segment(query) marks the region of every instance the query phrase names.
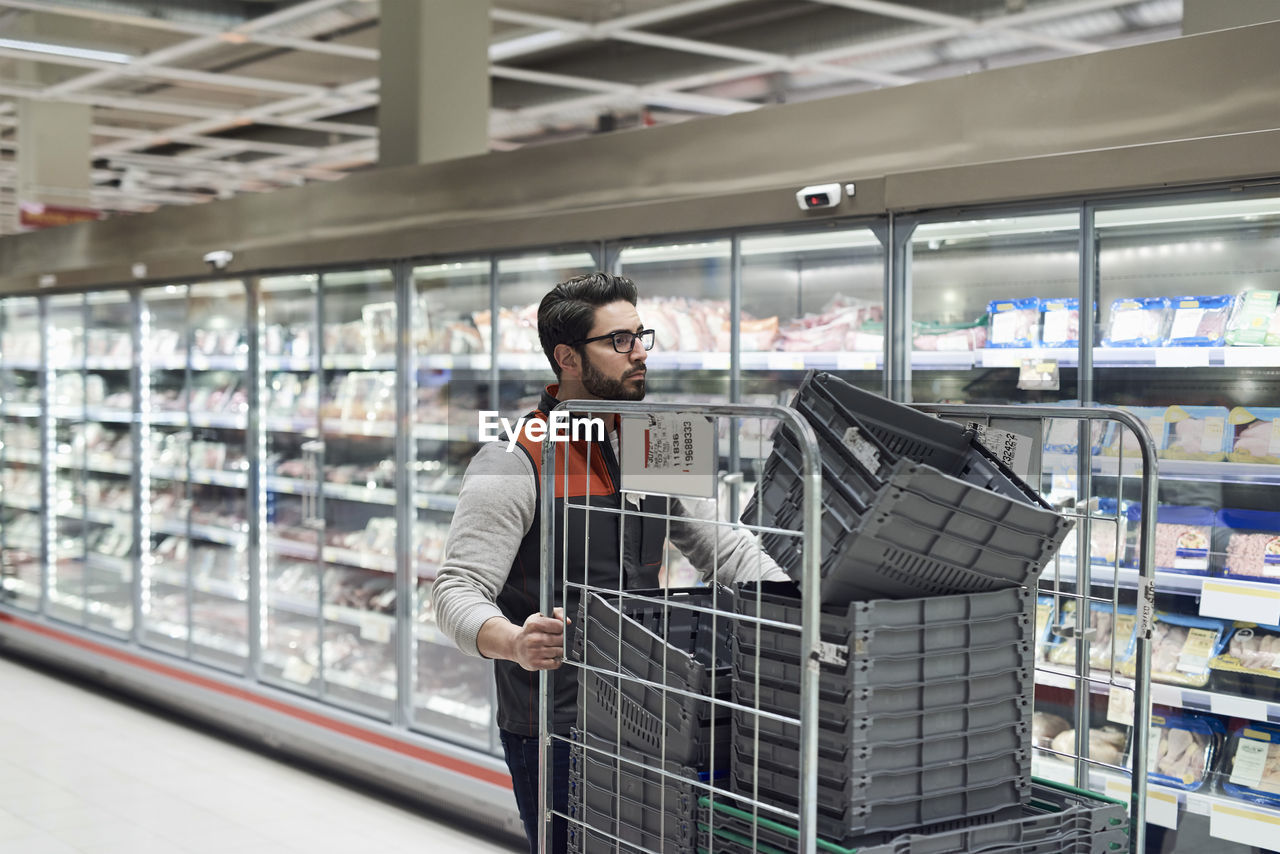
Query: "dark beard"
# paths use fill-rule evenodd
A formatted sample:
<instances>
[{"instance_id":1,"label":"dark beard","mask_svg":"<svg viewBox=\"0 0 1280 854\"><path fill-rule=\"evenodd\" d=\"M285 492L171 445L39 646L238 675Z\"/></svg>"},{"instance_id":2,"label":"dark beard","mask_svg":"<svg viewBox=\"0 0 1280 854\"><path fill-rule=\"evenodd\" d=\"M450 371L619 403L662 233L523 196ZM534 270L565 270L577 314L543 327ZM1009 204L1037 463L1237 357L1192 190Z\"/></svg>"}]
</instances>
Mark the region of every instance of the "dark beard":
<instances>
[{"instance_id":1,"label":"dark beard","mask_svg":"<svg viewBox=\"0 0 1280 854\"><path fill-rule=\"evenodd\" d=\"M629 375L623 379L613 379L600 372L584 354L583 363L582 382L587 391L599 399L621 401L639 401L644 399L646 391L645 379L642 375L639 382L630 386L627 381L633 374Z\"/></svg>"}]
</instances>

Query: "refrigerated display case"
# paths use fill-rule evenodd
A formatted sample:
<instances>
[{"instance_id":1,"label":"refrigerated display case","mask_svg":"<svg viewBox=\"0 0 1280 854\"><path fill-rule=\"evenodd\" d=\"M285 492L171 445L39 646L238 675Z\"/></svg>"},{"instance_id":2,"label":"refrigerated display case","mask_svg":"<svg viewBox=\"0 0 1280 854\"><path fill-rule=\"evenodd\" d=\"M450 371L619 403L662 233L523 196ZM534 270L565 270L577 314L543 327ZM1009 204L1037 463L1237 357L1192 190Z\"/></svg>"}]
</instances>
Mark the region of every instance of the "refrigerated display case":
<instances>
[{"instance_id":1,"label":"refrigerated display case","mask_svg":"<svg viewBox=\"0 0 1280 854\"><path fill-rule=\"evenodd\" d=\"M251 376L249 372L248 305L245 284L237 280L146 289L142 293L142 377L140 381L143 502L140 529L147 546L142 558L143 642L180 656L236 672L245 672L250 657L249 562L250 529L249 490Z\"/></svg>"},{"instance_id":2,"label":"refrigerated display case","mask_svg":"<svg viewBox=\"0 0 1280 854\"><path fill-rule=\"evenodd\" d=\"M45 448L42 398L45 365L39 300L32 298L12 298L0 303L0 400L0 467L0 497L4 498L0 514L0 600L26 612L39 611L43 598L43 563L46 523L44 486Z\"/></svg>"},{"instance_id":3,"label":"refrigerated display case","mask_svg":"<svg viewBox=\"0 0 1280 854\"><path fill-rule=\"evenodd\" d=\"M1267 549L1279 471L1280 346L1267 344L1280 278L1273 265L1280 214L1270 195L1243 198L1213 191L1202 196L1047 203L1042 207L914 213L895 224L869 220L621 241L585 249L471 256L376 267L118 290L84 296L10 297L0 302L0 422L2 426L4 610L138 652L152 668L178 658L214 666L228 698L251 694L271 709L382 750L385 744L461 771L506 816L490 662L461 655L435 628L430 596L464 468L478 446L477 412L489 408L509 417L529 412L552 375L536 337L535 304L551 285L601 263L637 280L641 318L660 333L648 361L654 399L785 401L809 368L831 370L861 387L894 393L897 363L910 367L910 394L916 401L1033 402L1081 399L1150 409L1163 448L1161 505L1208 512L1208 523L1175 511L1161 523L1193 529L1204 555L1172 540L1157 548L1157 607L1177 616L1252 620L1247 636L1236 625L1214 659L1257 652L1243 640L1280 636L1280 612ZM1096 594L1129 601L1136 585L1130 557L1136 463L1124 436L1086 435L1090 506L1079 508L1081 436L1050 427L1037 441L1046 495L1090 518L1090 535L1073 538L1050 570L1055 584L1072 585L1087 562ZM1258 722L1280 714L1265 676L1224 660L1202 686L1156 682L1153 695L1171 714L1208 713ZM765 432L721 443L722 507L727 516L769 449ZM1280 811L1230 794L1219 763L1195 792L1180 791L1172 822L1227 806L1269 821ZM1161 327L1179 346L1117 346L1136 338L1113 321L1115 303L1170 299ZM1063 695L1045 657L1038 700L1049 710L1087 706L1086 719L1101 729L1114 724L1106 695ZM1054 362L1060 388L1019 388L1026 363ZM691 583L694 575L673 553L667 566L670 583ZM351 761L383 769L404 767L378 753ZM909 318L892 318L894 303L911 307ZM1046 644L1064 614L1045 622ZM1119 794L1121 780L1092 781Z\"/></svg>"},{"instance_id":4,"label":"refrigerated display case","mask_svg":"<svg viewBox=\"0 0 1280 854\"><path fill-rule=\"evenodd\" d=\"M412 646L412 723L417 728L491 752L498 750L494 720L495 690L491 662L462 654L437 628L430 590L443 557L448 527L466 464L478 448L477 412L497 409L492 337L482 338L476 319L492 313L494 264L488 257L419 266L412 269L411 375L409 398L412 408L412 457L409 470L413 507L411 540L413 605Z\"/></svg>"}]
</instances>

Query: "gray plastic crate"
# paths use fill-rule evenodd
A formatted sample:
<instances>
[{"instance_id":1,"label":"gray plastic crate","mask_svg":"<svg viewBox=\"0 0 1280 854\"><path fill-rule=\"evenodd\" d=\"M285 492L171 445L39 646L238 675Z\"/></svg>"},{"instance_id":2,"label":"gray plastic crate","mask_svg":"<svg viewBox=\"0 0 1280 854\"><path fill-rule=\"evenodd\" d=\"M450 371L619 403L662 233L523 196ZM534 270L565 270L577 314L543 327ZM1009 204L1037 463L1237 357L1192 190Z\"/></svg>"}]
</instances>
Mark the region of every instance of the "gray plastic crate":
<instances>
[{"instance_id":1,"label":"gray plastic crate","mask_svg":"<svg viewBox=\"0 0 1280 854\"><path fill-rule=\"evenodd\" d=\"M861 716L887 714L918 714L920 710L961 706L979 706L1013 697L1029 697L1033 686L1033 673L1028 660L1027 666L991 673L983 673L947 680L937 680L906 686L875 687L855 685L842 675L825 672L820 674L819 721L821 727L843 730L851 719ZM763 677L758 685L753 673L746 673L734 679L734 701L742 705L797 718L800 710L798 682L779 683Z\"/></svg>"},{"instance_id":2,"label":"gray plastic crate","mask_svg":"<svg viewBox=\"0 0 1280 854\"><path fill-rule=\"evenodd\" d=\"M823 602L841 604L862 599L905 598L985 591L1013 586L1032 586L1059 544L1025 533L1026 549L1042 555L1035 559L1010 555L950 535L930 530L890 512L881 512L881 503L891 509L896 492L885 489L875 507L862 515L835 490L824 488L820 533L821 595ZM761 545L796 581L801 578L801 540L798 536L768 533L761 535ZM774 527L798 531L803 517L799 503L782 502L768 523Z\"/></svg>"},{"instance_id":3,"label":"gray plastic crate","mask_svg":"<svg viewBox=\"0 0 1280 854\"><path fill-rule=\"evenodd\" d=\"M995 591L909 599L855 601L843 606L826 605L821 610L819 632L829 657L846 660L853 656L917 655L975 647L985 647L1005 642L1034 641L1034 592L1024 588L1007 588ZM800 629L803 613L798 586L784 581L742 585L733 592L733 610L736 615L787 624L785 628L744 618L731 623L737 648L749 647L771 657L798 661L801 655Z\"/></svg>"},{"instance_id":4,"label":"gray plastic crate","mask_svg":"<svg viewBox=\"0 0 1280 854\"><path fill-rule=\"evenodd\" d=\"M874 659L855 657L850 659L845 676L854 687L903 687L921 684L936 680L962 679L1031 667L1032 643L1004 643L988 647L937 653L926 656L879 657ZM735 680L753 679L756 675L774 685L799 685L801 680L801 665L797 662L776 660L739 649L735 653Z\"/></svg>"},{"instance_id":5,"label":"gray plastic crate","mask_svg":"<svg viewBox=\"0 0 1280 854\"><path fill-rule=\"evenodd\" d=\"M938 733L919 738L890 740L871 735L857 741L837 739L832 732L823 732L819 740L819 762L828 767L823 776L834 778L838 774L858 776L911 768L927 770L932 767L1026 752L1030 749L1029 724L1021 710L1004 714L1012 718L980 729L965 731L949 726ZM778 722L739 711L733 718L734 759L756 756L773 767L799 767L799 729L796 725L783 724L780 732L764 724ZM924 721L933 715L933 711L918 716ZM874 734L873 722L867 731ZM930 729L922 724L918 730Z\"/></svg>"},{"instance_id":6,"label":"gray plastic crate","mask_svg":"<svg viewBox=\"0 0 1280 854\"><path fill-rule=\"evenodd\" d=\"M902 833L884 833L847 837L836 841L820 838L817 849L825 854L962 854L966 852L1046 852L1063 851L1081 854L1109 854L1129 850L1128 819L1124 804L1092 793L1035 780L1027 803L986 815L922 828ZM710 850L713 843L716 854L753 850L789 854L798 851L798 835L794 827L752 810L751 805L717 794L714 799L704 796L699 803L700 850ZM750 848L753 836L760 847Z\"/></svg>"},{"instance_id":7,"label":"gray plastic crate","mask_svg":"<svg viewBox=\"0 0 1280 854\"><path fill-rule=\"evenodd\" d=\"M1012 770L1010 759L1002 758L949 769L946 779L957 784L949 790L935 789L932 783L942 778L941 771L930 771L928 779L918 771L878 775L875 779L876 802L869 802L864 794L870 787L864 782L847 780L842 787L834 781L820 779L815 794L818 833L841 840L850 834L900 830L985 814L1022 803L1030 793L1029 757L1020 757ZM731 773L733 794L791 811L797 811L799 782L796 769L775 770L761 765L753 768L736 762ZM1008 771L1007 776L995 776Z\"/></svg>"},{"instance_id":8,"label":"gray plastic crate","mask_svg":"<svg viewBox=\"0 0 1280 854\"><path fill-rule=\"evenodd\" d=\"M830 403L832 421L820 425L839 437L849 425L857 426L874 437L894 455L925 464L986 490L1025 503L1048 507L1040 496L1003 465L977 441L976 433L950 421L942 420L876 394L860 389L829 373L810 372L796 395L796 402L807 402L812 409L822 402Z\"/></svg>"},{"instance_id":9,"label":"gray plastic crate","mask_svg":"<svg viewBox=\"0 0 1280 854\"><path fill-rule=\"evenodd\" d=\"M578 729L652 756L706 770L714 759L718 767L727 766L730 731L729 709L715 706L710 698L728 699L732 693L730 657L731 629L727 619L680 605L712 607L713 591L707 587L688 590L630 591L665 601L653 602L595 593L582 597L574 640L574 657L589 666L579 673ZM729 603L730 592L722 589L714 595ZM670 692L643 682L677 689Z\"/></svg>"},{"instance_id":10,"label":"gray plastic crate","mask_svg":"<svg viewBox=\"0 0 1280 854\"><path fill-rule=\"evenodd\" d=\"M1025 696L1010 696L983 704L935 708L909 713L851 716L838 707L827 705L819 710L819 751L827 756L861 762L872 771L895 767L891 764L921 751L921 745L932 740L927 758L902 763L897 767L913 767L932 761L946 762L974 751L985 754L1001 748L1015 749L1029 747L1031 701ZM753 737L758 728L760 740L783 745L798 745L799 725L743 709L735 709L732 717L734 743ZM762 705L760 710L767 713L783 714ZM791 688L797 707L799 690Z\"/></svg>"},{"instance_id":11,"label":"gray plastic crate","mask_svg":"<svg viewBox=\"0 0 1280 854\"><path fill-rule=\"evenodd\" d=\"M638 751L631 750L604 739L575 731L570 749L570 798L587 803L592 802L588 792L616 793L649 809L687 818L694 814L698 798L706 792L694 784L703 776L696 768L672 762L663 763Z\"/></svg>"}]
</instances>

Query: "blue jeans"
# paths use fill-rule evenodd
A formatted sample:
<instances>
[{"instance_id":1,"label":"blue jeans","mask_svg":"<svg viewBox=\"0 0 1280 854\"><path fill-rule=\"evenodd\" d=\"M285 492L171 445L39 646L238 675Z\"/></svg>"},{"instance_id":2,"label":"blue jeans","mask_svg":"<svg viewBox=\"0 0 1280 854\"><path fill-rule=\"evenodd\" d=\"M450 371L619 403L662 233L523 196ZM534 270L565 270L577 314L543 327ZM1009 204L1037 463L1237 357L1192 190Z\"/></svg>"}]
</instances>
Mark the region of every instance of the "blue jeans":
<instances>
[{"instance_id":1,"label":"blue jeans","mask_svg":"<svg viewBox=\"0 0 1280 854\"><path fill-rule=\"evenodd\" d=\"M521 819L525 827L531 854L538 854L538 788L541 776L538 753L538 739L517 735L500 729L500 739L513 782L513 787ZM553 792L552 808L559 813L567 813L570 751L568 742L554 738L551 745L553 752ZM565 854L567 847L567 821L557 815L553 820L546 854Z\"/></svg>"}]
</instances>

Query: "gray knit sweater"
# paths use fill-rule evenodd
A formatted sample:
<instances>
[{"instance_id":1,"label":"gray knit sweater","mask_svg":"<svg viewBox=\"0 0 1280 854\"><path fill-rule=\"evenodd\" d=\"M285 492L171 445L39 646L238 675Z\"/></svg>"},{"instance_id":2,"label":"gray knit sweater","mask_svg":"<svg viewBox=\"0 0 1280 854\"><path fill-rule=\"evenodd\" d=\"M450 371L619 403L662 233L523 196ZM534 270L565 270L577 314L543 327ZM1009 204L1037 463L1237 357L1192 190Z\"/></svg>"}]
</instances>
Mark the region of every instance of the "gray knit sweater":
<instances>
[{"instance_id":1,"label":"gray knit sweater","mask_svg":"<svg viewBox=\"0 0 1280 854\"><path fill-rule=\"evenodd\" d=\"M490 618L503 616L495 601L504 584L518 549L534 519L537 495L533 466L523 453L507 453L503 443L484 444L467 468L447 540L443 564L434 583L432 594L437 626L465 653L478 657L477 636L482 625ZM723 584L755 580L786 580L786 574L757 544L749 532L710 523L714 506L710 501L681 499L672 502L671 542L700 570L705 581L713 576Z\"/></svg>"}]
</instances>

